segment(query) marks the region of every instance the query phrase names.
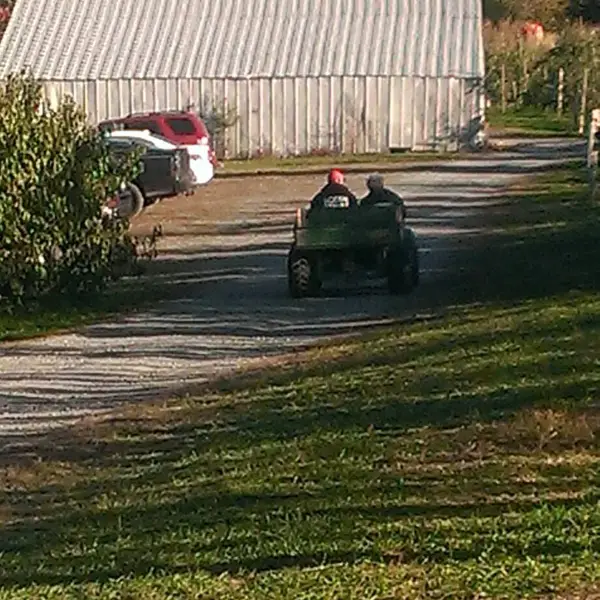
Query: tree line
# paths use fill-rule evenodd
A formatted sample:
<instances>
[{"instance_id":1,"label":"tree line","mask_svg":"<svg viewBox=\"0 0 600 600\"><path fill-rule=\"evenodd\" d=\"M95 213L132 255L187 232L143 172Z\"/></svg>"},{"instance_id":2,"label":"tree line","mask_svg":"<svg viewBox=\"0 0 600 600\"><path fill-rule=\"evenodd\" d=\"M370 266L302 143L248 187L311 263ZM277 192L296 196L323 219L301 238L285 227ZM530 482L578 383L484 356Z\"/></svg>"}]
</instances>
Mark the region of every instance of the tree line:
<instances>
[{"instance_id":1,"label":"tree line","mask_svg":"<svg viewBox=\"0 0 600 600\"><path fill-rule=\"evenodd\" d=\"M541 22L546 27L553 28L559 26L567 20L578 19L595 22L600 22L600 2L596 0L483 0L484 17L496 21L504 19L523 20L533 20Z\"/></svg>"},{"instance_id":2,"label":"tree line","mask_svg":"<svg viewBox=\"0 0 600 600\"><path fill-rule=\"evenodd\" d=\"M562 116L571 118L571 124L582 132L589 107L600 105L600 37L590 25L579 21L571 21L555 32L547 33L542 39L526 38L522 35L520 23L502 19L498 23L486 22L484 29L484 41L486 56L486 93L491 103L503 111L528 107L550 111Z\"/></svg>"}]
</instances>

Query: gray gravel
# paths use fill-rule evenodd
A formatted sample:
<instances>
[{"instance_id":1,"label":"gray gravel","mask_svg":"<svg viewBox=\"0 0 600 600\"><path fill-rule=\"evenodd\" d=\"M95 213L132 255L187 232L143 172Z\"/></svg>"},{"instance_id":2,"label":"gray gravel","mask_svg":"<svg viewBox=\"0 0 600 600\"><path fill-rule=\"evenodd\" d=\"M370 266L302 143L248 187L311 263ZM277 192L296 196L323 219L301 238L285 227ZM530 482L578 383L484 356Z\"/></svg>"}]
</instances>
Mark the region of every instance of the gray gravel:
<instances>
[{"instance_id":1,"label":"gray gravel","mask_svg":"<svg viewBox=\"0 0 600 600\"><path fill-rule=\"evenodd\" d=\"M263 197L248 200L238 219L213 223L213 233L183 236L167 240L158 268L164 277L180 281L178 299L166 302L145 314L85 328L77 333L0 346L0 442L69 424L83 416L100 414L132 402L210 380L270 354L293 349L340 334L418 314L445 292L436 284L458 267L452 259L457 233L463 232L474 215L481 214L502 194L503 188L525 173L546 166L574 149L572 142L564 142L558 155L554 143L536 141L495 160L472 162L468 160L427 167L423 172L403 172L387 175L387 183L406 197L410 220L420 237L422 249L423 286L410 298L389 297L383 288L371 287L332 290L326 297L300 301L288 299L284 269L294 208L301 203L301 198L282 206L280 198L269 197L270 178L265 178ZM318 179L307 177L303 184L317 185ZM225 182L216 181L212 184L216 189ZM574 150L581 155L581 144ZM240 183L241 191L249 183Z\"/></svg>"}]
</instances>

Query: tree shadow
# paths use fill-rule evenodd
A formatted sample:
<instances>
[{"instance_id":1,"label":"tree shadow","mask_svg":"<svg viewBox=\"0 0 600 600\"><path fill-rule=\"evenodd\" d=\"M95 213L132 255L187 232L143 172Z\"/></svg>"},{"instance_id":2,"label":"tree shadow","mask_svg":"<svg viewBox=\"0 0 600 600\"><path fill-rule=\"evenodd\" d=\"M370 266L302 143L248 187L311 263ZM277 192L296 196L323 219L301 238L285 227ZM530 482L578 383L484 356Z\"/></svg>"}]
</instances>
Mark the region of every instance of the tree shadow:
<instances>
[{"instance_id":1,"label":"tree shadow","mask_svg":"<svg viewBox=\"0 0 600 600\"><path fill-rule=\"evenodd\" d=\"M4 527L0 548L6 558L0 571L1 586L60 585L88 582L104 583L112 579L147 575L151 571L169 575L197 570L230 575L358 561L436 563L473 560L485 553L490 556L572 556L600 550L598 539L591 544L541 529L536 519L503 521L504 514L530 515L540 510L562 511L592 509L599 500L598 494L585 494L587 481L576 482L569 473L547 485L530 486L538 497L561 488L572 492L580 488L582 497L550 500L534 499L522 483L505 482L500 490L487 489L478 469L468 475L471 498L466 500L452 473L436 472L435 495L449 500L433 499L431 473L424 472L422 480L377 479L363 471L344 483L323 480L311 491L270 492L267 487L255 493L235 491L225 479L221 484L216 475L238 467L199 459L193 468L216 473L201 486L180 487L191 474L171 461L160 462L151 475L111 481L112 494L128 494L135 484L141 497L129 506L75 511L57 504L47 513L36 511L36 505L47 506L54 492L51 488L10 499L11 505L22 500L37 517L35 527L19 521ZM496 543L479 533L475 544L445 541L434 524L452 519L496 519ZM82 506L108 491L100 484L86 484L64 491L70 505ZM385 539L385 527L394 524L394 553ZM420 487L420 502L410 500ZM273 539L272 543L261 543L255 538ZM178 480L180 490L168 490ZM88 552L77 552L77 548L94 548ZM528 542L534 532L538 538L532 543ZM152 497L142 499L152 488ZM473 490L486 499L473 496ZM510 535L511 531L527 535Z\"/></svg>"}]
</instances>

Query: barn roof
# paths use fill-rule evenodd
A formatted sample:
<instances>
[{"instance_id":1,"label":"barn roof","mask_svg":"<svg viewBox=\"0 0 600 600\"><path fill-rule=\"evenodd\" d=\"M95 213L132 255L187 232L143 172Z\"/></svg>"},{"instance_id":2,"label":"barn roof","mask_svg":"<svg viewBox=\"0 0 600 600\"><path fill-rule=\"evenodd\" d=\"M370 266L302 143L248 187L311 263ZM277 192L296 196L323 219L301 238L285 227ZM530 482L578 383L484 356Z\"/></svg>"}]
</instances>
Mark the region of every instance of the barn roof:
<instances>
[{"instance_id":1,"label":"barn roof","mask_svg":"<svg viewBox=\"0 0 600 600\"><path fill-rule=\"evenodd\" d=\"M83 80L125 78L232 78L286 76L369 75L401 75L481 77L483 73L482 15L481 0L18 0L0 47L0 79L11 73L27 68L40 80Z\"/></svg>"}]
</instances>

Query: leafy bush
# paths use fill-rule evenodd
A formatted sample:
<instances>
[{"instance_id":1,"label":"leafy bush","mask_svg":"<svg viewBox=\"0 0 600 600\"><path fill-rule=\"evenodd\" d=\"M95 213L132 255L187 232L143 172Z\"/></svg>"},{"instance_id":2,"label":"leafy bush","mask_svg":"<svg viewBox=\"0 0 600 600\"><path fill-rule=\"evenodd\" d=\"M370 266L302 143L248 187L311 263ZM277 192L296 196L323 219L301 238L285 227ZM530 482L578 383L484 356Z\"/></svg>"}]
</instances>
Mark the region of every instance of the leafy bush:
<instances>
[{"instance_id":1,"label":"leafy bush","mask_svg":"<svg viewBox=\"0 0 600 600\"><path fill-rule=\"evenodd\" d=\"M2 153L0 164L0 307L22 305L62 295L74 298L101 290L111 280L131 271L138 261L135 241L127 234L128 222L103 219L101 210L105 201L116 193L121 183L135 177L138 161L137 155L118 163L111 156L101 134L89 125L84 112L70 100L65 100L54 110L45 105L40 84L21 73L9 79L0 91L0 146Z\"/></svg>"}]
</instances>

